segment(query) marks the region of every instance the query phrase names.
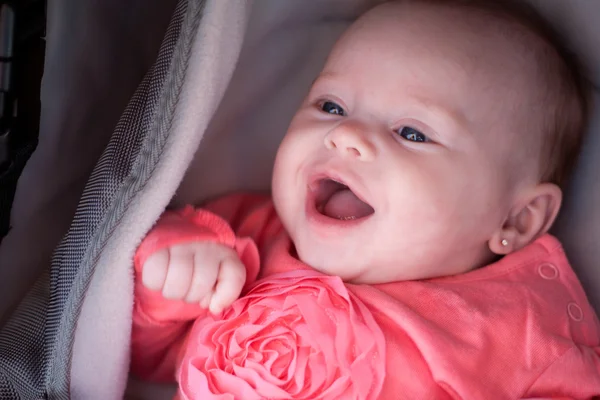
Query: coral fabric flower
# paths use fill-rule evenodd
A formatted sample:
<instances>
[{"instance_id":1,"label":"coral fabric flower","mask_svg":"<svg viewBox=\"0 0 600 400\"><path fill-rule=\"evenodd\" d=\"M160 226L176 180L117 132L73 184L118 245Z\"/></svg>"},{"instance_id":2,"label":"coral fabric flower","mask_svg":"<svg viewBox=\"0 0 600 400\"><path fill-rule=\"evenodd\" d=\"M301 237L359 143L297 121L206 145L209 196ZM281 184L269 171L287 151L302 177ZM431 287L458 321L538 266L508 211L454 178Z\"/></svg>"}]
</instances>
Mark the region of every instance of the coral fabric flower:
<instances>
[{"instance_id":1,"label":"coral fabric flower","mask_svg":"<svg viewBox=\"0 0 600 400\"><path fill-rule=\"evenodd\" d=\"M245 400L260 399L376 399L381 391L385 375L385 343L383 333L367 307L349 292L339 278L306 271L297 271L272 277L259 283L245 296L239 299L219 317L209 316L196 321L190 333L178 373L180 390L179 397L183 399L241 399Z\"/></svg>"}]
</instances>

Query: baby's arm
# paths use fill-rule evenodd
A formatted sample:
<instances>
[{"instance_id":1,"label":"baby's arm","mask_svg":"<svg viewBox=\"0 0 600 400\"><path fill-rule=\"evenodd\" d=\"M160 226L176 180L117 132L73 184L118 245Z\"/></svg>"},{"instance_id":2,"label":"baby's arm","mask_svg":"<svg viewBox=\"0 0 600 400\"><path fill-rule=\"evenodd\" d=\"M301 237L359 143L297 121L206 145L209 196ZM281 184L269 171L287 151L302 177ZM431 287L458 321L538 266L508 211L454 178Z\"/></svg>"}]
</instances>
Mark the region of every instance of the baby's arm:
<instances>
[{"instance_id":1,"label":"baby's arm","mask_svg":"<svg viewBox=\"0 0 600 400\"><path fill-rule=\"evenodd\" d=\"M216 312L236 299L243 287L255 281L259 268L259 256L252 238L238 238L227 221L208 210L198 210L188 207L182 210L166 212L140 245L134 259L136 277L132 335L132 372L144 380L173 381L174 368L179 351L185 340L190 322L203 315L207 311L199 304L204 300L203 306L211 305ZM246 202L240 197L236 204L229 204L240 209ZM237 217L245 220L244 216L234 212Z\"/></svg>"}]
</instances>

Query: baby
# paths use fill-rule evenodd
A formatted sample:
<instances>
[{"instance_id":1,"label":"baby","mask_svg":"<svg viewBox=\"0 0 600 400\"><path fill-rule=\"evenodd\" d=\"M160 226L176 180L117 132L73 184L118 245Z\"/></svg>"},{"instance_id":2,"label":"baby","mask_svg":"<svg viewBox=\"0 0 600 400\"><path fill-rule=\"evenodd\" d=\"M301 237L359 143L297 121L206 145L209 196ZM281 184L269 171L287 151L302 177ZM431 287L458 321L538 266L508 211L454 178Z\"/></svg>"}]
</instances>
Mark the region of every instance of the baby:
<instances>
[{"instance_id":1,"label":"baby","mask_svg":"<svg viewBox=\"0 0 600 400\"><path fill-rule=\"evenodd\" d=\"M132 372L143 379L178 382L180 399L450 399L589 398L600 394L600 325L558 241L547 233L559 211L562 197L561 186L577 151L585 119L586 99L576 71L551 42L544 29L495 2L433 1L384 2L364 15L340 38L293 120L276 156L271 196L235 194L211 202L200 209L189 208L166 212L142 243L135 256L136 294L132 340Z\"/></svg>"}]
</instances>

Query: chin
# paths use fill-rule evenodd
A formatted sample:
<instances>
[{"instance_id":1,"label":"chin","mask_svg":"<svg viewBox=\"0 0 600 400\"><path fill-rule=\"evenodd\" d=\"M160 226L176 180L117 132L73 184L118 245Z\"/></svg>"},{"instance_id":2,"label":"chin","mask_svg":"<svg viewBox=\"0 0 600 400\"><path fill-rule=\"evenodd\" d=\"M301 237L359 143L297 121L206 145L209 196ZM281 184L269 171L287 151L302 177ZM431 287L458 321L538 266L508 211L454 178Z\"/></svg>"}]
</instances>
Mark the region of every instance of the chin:
<instances>
[{"instance_id":1,"label":"chin","mask_svg":"<svg viewBox=\"0 0 600 400\"><path fill-rule=\"evenodd\" d=\"M314 243L308 244L308 242L305 246L299 245L296 246L296 251L300 260L312 268L324 274L341 277L343 281L352 281L358 278L360 274L355 272L362 270L356 264L356 260L353 262L337 256L344 253L330 248L324 251L319 251L321 246Z\"/></svg>"}]
</instances>

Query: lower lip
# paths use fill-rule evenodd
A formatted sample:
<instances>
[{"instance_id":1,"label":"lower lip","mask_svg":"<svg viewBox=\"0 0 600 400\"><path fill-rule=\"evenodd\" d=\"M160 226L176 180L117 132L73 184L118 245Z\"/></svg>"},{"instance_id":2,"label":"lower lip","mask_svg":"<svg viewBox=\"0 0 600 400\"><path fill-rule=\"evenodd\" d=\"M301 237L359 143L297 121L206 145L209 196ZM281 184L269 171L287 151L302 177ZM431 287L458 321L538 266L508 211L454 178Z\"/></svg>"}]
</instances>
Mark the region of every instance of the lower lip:
<instances>
[{"instance_id":1,"label":"lower lip","mask_svg":"<svg viewBox=\"0 0 600 400\"><path fill-rule=\"evenodd\" d=\"M314 196L309 189L309 195L307 196L306 207L306 213L309 223L319 231L323 232L325 234L335 234L350 229L354 228L364 223L371 218L373 214L361 218L344 220L329 217L319 212L316 207L316 202Z\"/></svg>"}]
</instances>

